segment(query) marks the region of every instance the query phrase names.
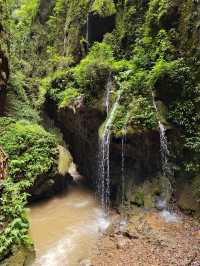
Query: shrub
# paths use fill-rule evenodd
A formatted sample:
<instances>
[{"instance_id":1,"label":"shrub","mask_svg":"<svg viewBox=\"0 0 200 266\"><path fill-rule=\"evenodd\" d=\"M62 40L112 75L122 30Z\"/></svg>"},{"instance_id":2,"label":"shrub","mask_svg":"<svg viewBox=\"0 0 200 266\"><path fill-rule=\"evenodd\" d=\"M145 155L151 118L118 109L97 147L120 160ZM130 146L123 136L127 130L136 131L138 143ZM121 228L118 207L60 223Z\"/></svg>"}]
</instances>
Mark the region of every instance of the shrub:
<instances>
[{"instance_id":1,"label":"shrub","mask_svg":"<svg viewBox=\"0 0 200 266\"><path fill-rule=\"evenodd\" d=\"M111 0L95 0L92 6L92 11L95 13L99 14L101 16L110 16L115 14L116 12L116 10L114 2Z\"/></svg>"},{"instance_id":2,"label":"shrub","mask_svg":"<svg viewBox=\"0 0 200 266\"><path fill-rule=\"evenodd\" d=\"M26 192L33 184L36 178L46 175L53 175L57 167L58 151L57 149L56 138L52 135L44 130L41 126L25 121L15 121L14 119L0 117L0 144L9 156L9 177L2 183L0 183L0 232L0 260L4 258L8 253L12 252L14 248L23 245L28 246L32 245L31 239L29 238L28 233L29 224L26 216L25 209L28 195Z\"/></svg>"},{"instance_id":3,"label":"shrub","mask_svg":"<svg viewBox=\"0 0 200 266\"><path fill-rule=\"evenodd\" d=\"M79 65L76 66L73 71L74 75L74 79L75 79L78 85L83 91L88 90L91 92L98 88L103 87L109 75L113 68L113 64L114 60L112 52L112 48L108 45L104 43L95 43L87 57L82 60Z\"/></svg>"},{"instance_id":4,"label":"shrub","mask_svg":"<svg viewBox=\"0 0 200 266\"><path fill-rule=\"evenodd\" d=\"M57 153L56 138L52 135L44 130L41 126L26 121L22 121L16 122L13 120L5 118L0 118L0 132L1 136L0 140L0 144L4 149L9 156L9 170L10 176L13 180L18 181L22 179L28 179L32 181L37 177L49 173L53 170L56 165Z\"/></svg>"}]
</instances>

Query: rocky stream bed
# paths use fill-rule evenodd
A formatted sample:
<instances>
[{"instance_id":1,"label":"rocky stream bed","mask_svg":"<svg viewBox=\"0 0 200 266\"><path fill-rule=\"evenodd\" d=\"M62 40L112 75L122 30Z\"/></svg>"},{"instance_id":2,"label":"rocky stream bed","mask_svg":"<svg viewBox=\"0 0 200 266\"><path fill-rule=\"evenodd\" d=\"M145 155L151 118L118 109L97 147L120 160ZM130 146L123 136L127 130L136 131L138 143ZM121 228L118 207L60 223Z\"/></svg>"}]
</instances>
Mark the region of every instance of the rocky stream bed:
<instances>
[{"instance_id":1,"label":"rocky stream bed","mask_svg":"<svg viewBox=\"0 0 200 266\"><path fill-rule=\"evenodd\" d=\"M200 266L200 225L197 221L181 214L177 215L161 212L144 212L140 210L134 210L128 223L121 223L117 222L110 231L100 240L98 247L98 251L91 260L91 265L98 266L148 266Z\"/></svg>"}]
</instances>

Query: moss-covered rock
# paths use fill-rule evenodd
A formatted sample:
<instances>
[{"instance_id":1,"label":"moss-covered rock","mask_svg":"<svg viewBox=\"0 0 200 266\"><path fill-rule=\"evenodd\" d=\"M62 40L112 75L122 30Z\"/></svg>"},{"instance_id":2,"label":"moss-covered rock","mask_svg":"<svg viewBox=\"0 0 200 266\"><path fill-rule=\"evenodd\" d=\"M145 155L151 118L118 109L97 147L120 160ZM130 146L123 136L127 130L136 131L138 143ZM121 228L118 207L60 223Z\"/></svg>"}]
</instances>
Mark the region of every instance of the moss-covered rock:
<instances>
[{"instance_id":1,"label":"moss-covered rock","mask_svg":"<svg viewBox=\"0 0 200 266\"><path fill-rule=\"evenodd\" d=\"M9 263L16 263L16 265L27 265L29 257L26 253L26 248L31 248L32 244L31 240L28 236L28 232L29 224L26 216L25 209L28 199L34 200L39 198L43 198L54 194L67 186L71 179L68 173L72 158L68 151L64 147L58 146L58 142L55 136L48 132L39 125L26 121L17 121L3 116L0 120L0 134L1 132L0 144L4 149L8 155L8 178L0 183L0 202L1 222L0 229L1 233L0 240L0 261L4 259L7 255L12 255L5 265L15 265ZM25 246L25 248L16 251L20 246Z\"/></svg>"},{"instance_id":2,"label":"moss-covered rock","mask_svg":"<svg viewBox=\"0 0 200 266\"><path fill-rule=\"evenodd\" d=\"M170 190L166 188L170 186L165 184L170 182L164 179L164 177L159 178L161 179L158 178L151 181L144 181L144 183L140 185L136 185L134 189L131 191L129 197L127 194L127 201L134 205L148 209L151 209L156 207L156 201L157 201L159 197L163 197L168 203L171 198L171 192Z\"/></svg>"},{"instance_id":3,"label":"moss-covered rock","mask_svg":"<svg viewBox=\"0 0 200 266\"><path fill-rule=\"evenodd\" d=\"M184 184L186 185L182 186L182 189L178 189L178 205L180 208L182 210L187 213L191 214L198 213L200 214L200 204L197 197L195 196L193 190L192 192L192 188L190 184Z\"/></svg>"},{"instance_id":4,"label":"moss-covered rock","mask_svg":"<svg viewBox=\"0 0 200 266\"><path fill-rule=\"evenodd\" d=\"M58 153L55 136L48 133L40 126L36 124L33 124L27 121L16 121L5 117L0 119L1 127L0 126L1 137L0 142L9 157L9 173L12 179L16 181L19 181L25 178L29 179L30 181L34 181L34 178L40 175L44 175L49 173L55 171L57 163Z\"/></svg>"},{"instance_id":5,"label":"moss-covered rock","mask_svg":"<svg viewBox=\"0 0 200 266\"><path fill-rule=\"evenodd\" d=\"M7 259L0 263L1 266L28 266L32 265L33 262L35 257L35 253L33 249L29 248L29 249L25 247L22 247L20 248L14 252L14 254Z\"/></svg>"},{"instance_id":6,"label":"moss-covered rock","mask_svg":"<svg viewBox=\"0 0 200 266\"><path fill-rule=\"evenodd\" d=\"M9 159L8 161L9 175L15 183L26 179L30 184L30 193L35 197L43 197L49 193L54 193L57 187L64 187L68 182L68 169L59 167L60 163L59 156L61 157L61 147L59 154L58 143L56 137L44 130L41 126L25 121L16 121L5 117L0 119L0 126L1 137L0 141L1 145L5 150L8 155Z\"/></svg>"}]
</instances>

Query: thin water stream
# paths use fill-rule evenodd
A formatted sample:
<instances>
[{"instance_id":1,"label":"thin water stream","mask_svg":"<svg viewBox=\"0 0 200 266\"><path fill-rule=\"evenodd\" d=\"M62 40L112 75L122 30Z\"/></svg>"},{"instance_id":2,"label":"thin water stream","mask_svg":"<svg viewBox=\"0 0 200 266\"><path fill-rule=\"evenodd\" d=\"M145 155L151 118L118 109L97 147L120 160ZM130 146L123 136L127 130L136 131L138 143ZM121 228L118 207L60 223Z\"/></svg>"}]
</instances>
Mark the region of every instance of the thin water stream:
<instances>
[{"instance_id":1,"label":"thin water stream","mask_svg":"<svg viewBox=\"0 0 200 266\"><path fill-rule=\"evenodd\" d=\"M168 147L168 142L166 134L166 130L163 124L159 121L160 138L161 154L162 167L163 173L165 176L169 176L168 175L170 171L169 167L168 158L170 154Z\"/></svg>"},{"instance_id":2,"label":"thin water stream","mask_svg":"<svg viewBox=\"0 0 200 266\"><path fill-rule=\"evenodd\" d=\"M110 89L108 89L107 92L107 98L106 102L107 110L107 119L105 123L104 130L100 140L99 149L99 176L98 193L101 200L102 207L106 210L108 210L110 205L110 151L111 131L113 122L117 108L118 108L121 95L121 91L119 94L118 92L118 96L111 109L108 113L109 107L109 97ZM107 86L111 87L110 85Z\"/></svg>"},{"instance_id":3,"label":"thin water stream","mask_svg":"<svg viewBox=\"0 0 200 266\"><path fill-rule=\"evenodd\" d=\"M102 233L108 227L110 222L104 212L99 206L95 199L94 195L89 191L82 187L78 187L76 186L61 195L37 204L30 206L29 216L31 224L30 232L35 244L36 252L36 260L33 266L75 266L80 265L80 261L87 259L92 255L92 252L96 245L98 240Z\"/></svg>"}]
</instances>

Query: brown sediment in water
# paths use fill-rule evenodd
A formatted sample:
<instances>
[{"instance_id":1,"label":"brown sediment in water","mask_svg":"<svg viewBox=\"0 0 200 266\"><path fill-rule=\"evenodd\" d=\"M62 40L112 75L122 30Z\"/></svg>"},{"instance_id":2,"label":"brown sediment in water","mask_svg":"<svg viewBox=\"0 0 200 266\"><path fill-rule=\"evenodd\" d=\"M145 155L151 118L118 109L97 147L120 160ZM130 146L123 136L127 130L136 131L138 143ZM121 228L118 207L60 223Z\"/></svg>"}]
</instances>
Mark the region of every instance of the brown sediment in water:
<instances>
[{"instance_id":1,"label":"brown sediment in water","mask_svg":"<svg viewBox=\"0 0 200 266\"><path fill-rule=\"evenodd\" d=\"M112 229L99 240L105 230L114 216L107 218L104 212L99 206L95 199L94 195L89 191L79 187L75 187L61 195L40 203L31 206L29 214L31 225L31 234L35 244L37 256L34 266L79 266L80 262L89 258L93 266L139 266L167 266L171 265L184 266L188 265L195 266L200 266L200 226L198 222L186 216L178 216L166 217L166 213L150 212L145 212L140 209L136 210L129 216L129 221L122 226L119 226L119 216L115 221Z\"/></svg>"},{"instance_id":2,"label":"brown sediment in water","mask_svg":"<svg viewBox=\"0 0 200 266\"><path fill-rule=\"evenodd\" d=\"M34 241L36 252L36 260L34 264L36 266L74 266L79 265L79 261L89 258L92 254L93 250L96 246L98 240L102 233L109 226L109 221L104 212L99 206L95 199L94 195L89 191L83 188L78 187L74 187L61 195L45 201L35 204L30 207L29 216L31 224L30 233Z\"/></svg>"}]
</instances>

